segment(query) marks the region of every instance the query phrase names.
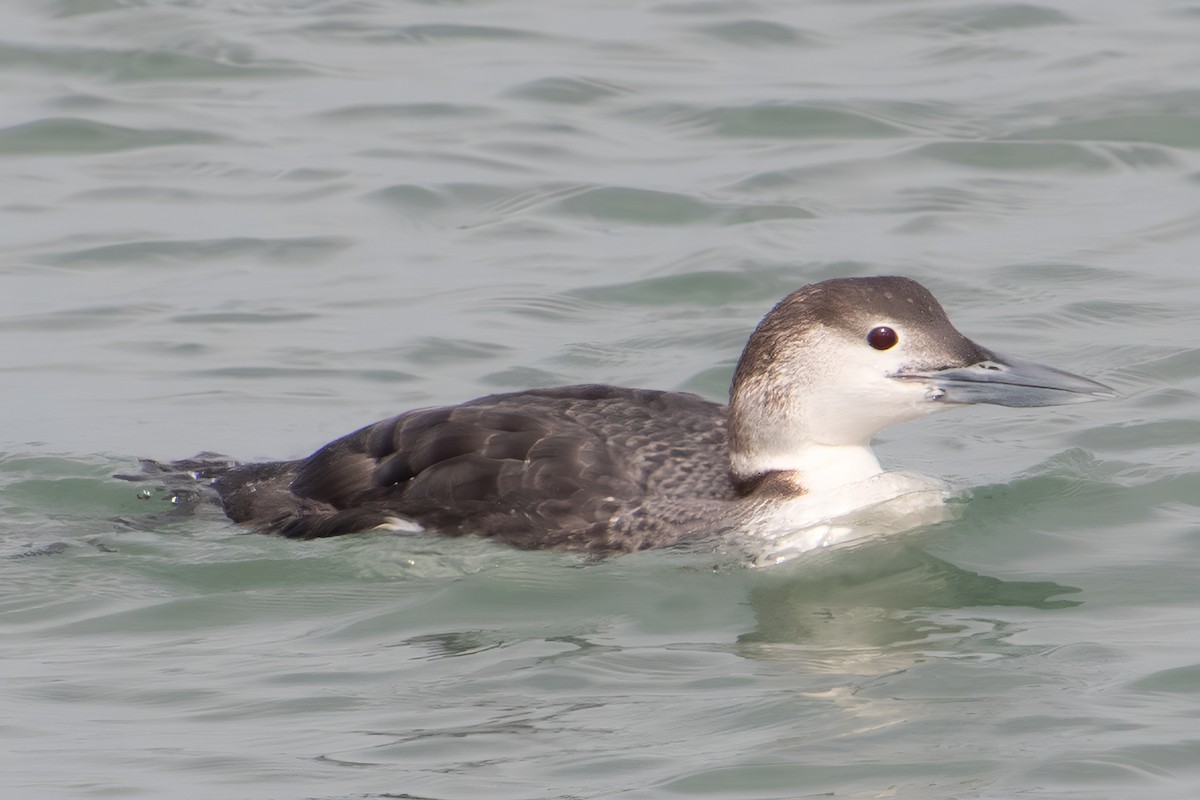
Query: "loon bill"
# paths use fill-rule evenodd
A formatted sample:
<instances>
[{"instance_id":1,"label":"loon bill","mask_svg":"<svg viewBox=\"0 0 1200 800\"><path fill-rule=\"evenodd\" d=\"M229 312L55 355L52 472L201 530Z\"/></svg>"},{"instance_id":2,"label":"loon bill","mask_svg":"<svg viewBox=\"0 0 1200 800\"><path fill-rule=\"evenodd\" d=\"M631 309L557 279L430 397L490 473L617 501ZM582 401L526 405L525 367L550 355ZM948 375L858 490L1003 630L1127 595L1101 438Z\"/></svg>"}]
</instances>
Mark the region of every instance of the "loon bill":
<instances>
[{"instance_id":1,"label":"loon bill","mask_svg":"<svg viewBox=\"0 0 1200 800\"><path fill-rule=\"evenodd\" d=\"M491 395L457 405L408 411L335 440L302 460L227 466L207 471L228 517L260 531L305 539L382 529L488 536L521 548L563 548L602 553L631 551L702 539L770 517L773 507L877 479L882 470L869 444L880 429L947 408L978 403L1021 407L1058 405L1116 397L1109 387L1071 373L997 354L958 333L935 298L920 284L902 277L831 279L801 288L777 303L751 335L737 366L727 407L687 393L586 385Z\"/></svg>"}]
</instances>

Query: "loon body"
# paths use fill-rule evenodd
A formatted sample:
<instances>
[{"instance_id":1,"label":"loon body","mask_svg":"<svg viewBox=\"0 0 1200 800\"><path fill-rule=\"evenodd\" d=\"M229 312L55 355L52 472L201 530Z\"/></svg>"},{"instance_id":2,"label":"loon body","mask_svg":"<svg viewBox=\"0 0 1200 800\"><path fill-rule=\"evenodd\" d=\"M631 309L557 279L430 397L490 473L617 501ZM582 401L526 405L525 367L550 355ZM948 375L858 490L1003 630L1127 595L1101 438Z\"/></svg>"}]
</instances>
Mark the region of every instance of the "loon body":
<instances>
[{"instance_id":1,"label":"loon body","mask_svg":"<svg viewBox=\"0 0 1200 800\"><path fill-rule=\"evenodd\" d=\"M684 393L589 385L496 394L452 406L414 410L370 425L324 446L303 460L234 466L209 473L228 517L259 530L295 538L327 537L379 528L491 537L522 548L565 548L599 553L631 551L689 541L770 519L773 509L882 480L882 470L869 445L880 429L943 409L975 403L1021 406L1059 405L1116 396L1106 386L1068 372L998 355L957 332L934 297L915 281L898 277L832 279L803 287L776 304L752 334L738 363L727 407Z\"/></svg>"}]
</instances>

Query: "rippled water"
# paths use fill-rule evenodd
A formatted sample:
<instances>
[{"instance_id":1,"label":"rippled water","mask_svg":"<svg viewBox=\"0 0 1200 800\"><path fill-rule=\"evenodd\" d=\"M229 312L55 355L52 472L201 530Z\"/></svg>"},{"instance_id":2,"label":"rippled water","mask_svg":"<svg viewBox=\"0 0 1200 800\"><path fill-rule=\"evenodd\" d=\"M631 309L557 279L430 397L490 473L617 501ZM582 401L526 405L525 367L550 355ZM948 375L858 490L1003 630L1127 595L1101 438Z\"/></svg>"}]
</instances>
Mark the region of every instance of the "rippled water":
<instances>
[{"instance_id":1,"label":"rippled water","mask_svg":"<svg viewBox=\"0 0 1200 800\"><path fill-rule=\"evenodd\" d=\"M27 797L454 798L712 797L717 798L1194 798L1200 790L1200 554L1196 310L1200 297L1200 6L1195 3L731 2L149 2L145 0L18 0L7 7L0 42L0 377L6 412L0 452L0 766L9 789ZM299 543L240 533L216 514L170 515L169 493L113 479L145 456L170 459L209 449L245 459L301 456L331 438L402 409L517 387L591 381L686 389L720 399L747 333L778 297L813 279L903 273L930 286L962 330L985 344L1091 375L1120 389L1122 401L1059 409L972 409L888 431L879 450L887 462L949 479L965 491L962 518L935 528L762 570L692 554L644 553L593 564L565 554L516 552L484 542L376 536Z\"/></svg>"}]
</instances>

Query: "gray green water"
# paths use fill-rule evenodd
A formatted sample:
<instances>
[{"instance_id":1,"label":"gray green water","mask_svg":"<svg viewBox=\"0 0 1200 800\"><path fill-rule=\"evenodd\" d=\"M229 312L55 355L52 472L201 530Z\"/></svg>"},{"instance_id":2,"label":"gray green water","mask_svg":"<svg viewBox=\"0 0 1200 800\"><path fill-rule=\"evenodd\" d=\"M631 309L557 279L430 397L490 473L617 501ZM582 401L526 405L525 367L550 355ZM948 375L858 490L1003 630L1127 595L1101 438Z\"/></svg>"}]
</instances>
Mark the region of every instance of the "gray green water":
<instances>
[{"instance_id":1,"label":"gray green water","mask_svg":"<svg viewBox=\"0 0 1200 800\"><path fill-rule=\"evenodd\" d=\"M1196 344L1200 276L1200 4L1184 2L535 2L11 0L0 33L0 214L0 774L11 797L368 798L1193 798L1200 794L1200 352ZM886 462L946 478L968 493L959 521L759 571L693 554L650 552L590 565L565 554L515 552L483 542L371 536L303 544L243 534L214 514L174 518L166 494L113 479L143 456L172 459L211 449L245 459L300 456L333 437L400 410L517 387L590 381L686 389L721 398L746 334L776 298L812 279L878 273L906 273L933 288L963 331L988 345L1091 375L1121 390L1121 401L1053 410L971 409L888 431L879 449Z\"/></svg>"}]
</instances>

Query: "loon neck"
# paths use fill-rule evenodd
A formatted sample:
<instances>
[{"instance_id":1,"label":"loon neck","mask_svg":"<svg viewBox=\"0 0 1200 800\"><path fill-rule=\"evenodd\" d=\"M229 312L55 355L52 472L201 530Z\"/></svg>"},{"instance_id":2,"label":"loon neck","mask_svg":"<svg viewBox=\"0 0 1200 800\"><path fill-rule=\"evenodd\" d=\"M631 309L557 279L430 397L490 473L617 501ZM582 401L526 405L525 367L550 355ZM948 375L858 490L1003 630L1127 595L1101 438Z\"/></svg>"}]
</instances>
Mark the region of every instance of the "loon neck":
<instances>
[{"instance_id":1,"label":"loon neck","mask_svg":"<svg viewBox=\"0 0 1200 800\"><path fill-rule=\"evenodd\" d=\"M870 446L870 440L880 425L868 417L862 418L834 402L806 391L802 382L774 372L769 365L758 364L752 369L750 363L762 357L755 333L737 369L728 409L728 446L731 477L743 495L757 492L760 485L777 494L789 486L794 487L792 494L824 491L866 480L880 473L882 469ZM764 477L779 474L765 483Z\"/></svg>"}]
</instances>

